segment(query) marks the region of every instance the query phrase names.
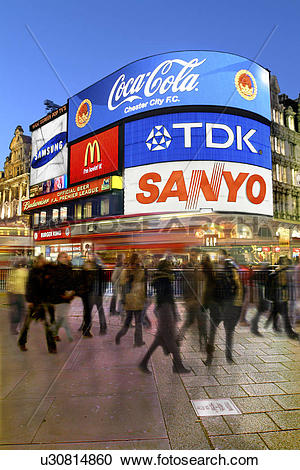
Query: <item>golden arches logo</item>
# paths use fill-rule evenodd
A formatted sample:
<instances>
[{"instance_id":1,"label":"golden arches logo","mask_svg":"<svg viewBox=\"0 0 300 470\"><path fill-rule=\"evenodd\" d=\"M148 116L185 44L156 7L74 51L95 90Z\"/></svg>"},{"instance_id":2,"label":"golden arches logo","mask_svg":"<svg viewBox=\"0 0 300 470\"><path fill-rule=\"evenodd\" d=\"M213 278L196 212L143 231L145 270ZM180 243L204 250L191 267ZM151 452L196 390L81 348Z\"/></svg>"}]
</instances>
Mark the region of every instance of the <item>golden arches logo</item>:
<instances>
[{"instance_id":1,"label":"golden arches logo","mask_svg":"<svg viewBox=\"0 0 300 470\"><path fill-rule=\"evenodd\" d=\"M252 73L247 70L242 70L238 71L235 76L235 85L237 90L242 97L247 100L254 100L257 94L257 86L256 81Z\"/></svg>"},{"instance_id":2,"label":"golden arches logo","mask_svg":"<svg viewBox=\"0 0 300 470\"><path fill-rule=\"evenodd\" d=\"M81 103L78 108L76 113L75 120L77 127L82 128L89 122L91 116L92 110L92 104L90 100L88 99L84 99Z\"/></svg>"},{"instance_id":3,"label":"golden arches logo","mask_svg":"<svg viewBox=\"0 0 300 470\"><path fill-rule=\"evenodd\" d=\"M84 166L87 166L88 164L88 157L90 154L90 163L92 164L94 163L95 149L97 152L97 162L99 163L101 160L101 155L99 143L97 140L93 140L95 141L93 143L89 142L86 148Z\"/></svg>"}]
</instances>

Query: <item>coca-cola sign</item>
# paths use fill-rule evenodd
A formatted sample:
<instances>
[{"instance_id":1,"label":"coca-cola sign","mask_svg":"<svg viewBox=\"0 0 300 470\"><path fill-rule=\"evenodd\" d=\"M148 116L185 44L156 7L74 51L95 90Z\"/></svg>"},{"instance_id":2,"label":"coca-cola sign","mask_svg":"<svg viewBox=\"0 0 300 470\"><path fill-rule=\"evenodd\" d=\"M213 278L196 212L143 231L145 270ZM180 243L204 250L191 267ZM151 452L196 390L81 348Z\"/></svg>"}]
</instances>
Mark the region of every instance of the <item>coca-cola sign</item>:
<instances>
[{"instance_id":1,"label":"coca-cola sign","mask_svg":"<svg viewBox=\"0 0 300 470\"><path fill-rule=\"evenodd\" d=\"M124 67L82 91L69 100L68 131L69 142L96 131L108 125L141 112L145 112L170 107L197 105L231 107L245 109L270 119L269 72L257 64L243 57L231 54L209 51L182 51L158 55L139 60Z\"/></svg>"},{"instance_id":2,"label":"coca-cola sign","mask_svg":"<svg viewBox=\"0 0 300 470\"><path fill-rule=\"evenodd\" d=\"M116 109L124 103L151 97L157 93L164 95L170 90L174 93L180 93L193 91L197 87L199 74L194 73L190 73L195 68L200 66L206 59L199 61L196 57L188 62L180 59L167 60L162 62L151 72L141 74L136 77L129 77L128 79L124 73L118 77L111 90L108 100L108 108L111 112ZM179 65L179 69L175 73L173 64Z\"/></svg>"}]
</instances>

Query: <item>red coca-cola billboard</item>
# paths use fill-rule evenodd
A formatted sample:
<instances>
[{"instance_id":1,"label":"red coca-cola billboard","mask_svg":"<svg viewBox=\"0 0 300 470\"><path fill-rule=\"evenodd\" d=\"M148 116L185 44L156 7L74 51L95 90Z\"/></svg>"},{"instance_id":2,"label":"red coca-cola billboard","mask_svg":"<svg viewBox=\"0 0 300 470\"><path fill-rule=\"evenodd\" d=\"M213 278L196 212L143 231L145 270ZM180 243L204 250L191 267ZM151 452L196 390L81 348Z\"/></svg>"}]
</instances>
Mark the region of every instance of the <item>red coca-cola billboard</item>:
<instances>
[{"instance_id":1,"label":"red coca-cola billboard","mask_svg":"<svg viewBox=\"0 0 300 470\"><path fill-rule=\"evenodd\" d=\"M118 126L97 134L73 145L70 148L70 184L78 183L84 181L107 174L112 173L118 170Z\"/></svg>"}]
</instances>

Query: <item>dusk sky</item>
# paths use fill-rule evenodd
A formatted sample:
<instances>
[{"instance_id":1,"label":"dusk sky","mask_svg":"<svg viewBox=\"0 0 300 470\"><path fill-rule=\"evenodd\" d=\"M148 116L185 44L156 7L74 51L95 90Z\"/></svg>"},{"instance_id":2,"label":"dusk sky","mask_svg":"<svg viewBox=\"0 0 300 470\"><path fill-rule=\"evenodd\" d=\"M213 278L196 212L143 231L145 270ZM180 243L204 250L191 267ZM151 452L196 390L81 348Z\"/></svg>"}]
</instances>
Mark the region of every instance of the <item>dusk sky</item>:
<instances>
[{"instance_id":1,"label":"dusk sky","mask_svg":"<svg viewBox=\"0 0 300 470\"><path fill-rule=\"evenodd\" d=\"M29 125L47 113L43 101L48 98L61 105L72 95L132 61L154 54L179 50L214 50L235 53L256 61L277 76L281 92L295 99L300 94L300 63L299 59L300 41L299 25L300 13L300 0L255 0L244 2L235 0L207 2L200 0L156 0L148 1L140 0L114 1L90 0L81 1L75 0L53 0L49 2L12 0L1 4L1 15L0 46L2 67L0 97L1 101L0 128L0 170L9 152L9 145L17 125L22 125L26 135L30 135Z\"/></svg>"}]
</instances>

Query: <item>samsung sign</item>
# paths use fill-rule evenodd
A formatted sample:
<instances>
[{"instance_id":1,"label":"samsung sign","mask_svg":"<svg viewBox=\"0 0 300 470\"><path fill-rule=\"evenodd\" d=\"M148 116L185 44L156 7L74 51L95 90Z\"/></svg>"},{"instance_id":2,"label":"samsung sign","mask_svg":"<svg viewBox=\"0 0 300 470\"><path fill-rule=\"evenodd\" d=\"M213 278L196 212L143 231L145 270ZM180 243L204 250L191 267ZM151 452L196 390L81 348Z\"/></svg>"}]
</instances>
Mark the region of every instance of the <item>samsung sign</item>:
<instances>
[{"instance_id":1,"label":"samsung sign","mask_svg":"<svg viewBox=\"0 0 300 470\"><path fill-rule=\"evenodd\" d=\"M66 139L67 133L63 132L58 134L52 138L41 147L33 157L31 164L32 168L39 168L43 166L54 158L63 148L66 143Z\"/></svg>"},{"instance_id":2,"label":"samsung sign","mask_svg":"<svg viewBox=\"0 0 300 470\"><path fill-rule=\"evenodd\" d=\"M194 113L177 113L150 117L125 124L125 139L124 162L125 168L162 162L179 161L219 161L243 163L263 167L268 169L272 168L270 141L270 127L255 120L235 115L211 113Z\"/></svg>"},{"instance_id":3,"label":"samsung sign","mask_svg":"<svg viewBox=\"0 0 300 470\"><path fill-rule=\"evenodd\" d=\"M67 174L68 166L67 132L67 115L66 113L32 131L32 153L30 177L30 186L35 185L58 177Z\"/></svg>"},{"instance_id":4,"label":"samsung sign","mask_svg":"<svg viewBox=\"0 0 300 470\"><path fill-rule=\"evenodd\" d=\"M209 105L233 107L248 110L270 119L269 72L257 64L245 58L231 54L208 51L181 51L152 56L132 63L103 79L69 99L69 119L68 124L69 142L121 119L143 112L174 106L195 105Z\"/></svg>"}]
</instances>

